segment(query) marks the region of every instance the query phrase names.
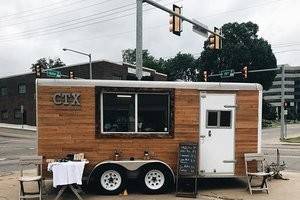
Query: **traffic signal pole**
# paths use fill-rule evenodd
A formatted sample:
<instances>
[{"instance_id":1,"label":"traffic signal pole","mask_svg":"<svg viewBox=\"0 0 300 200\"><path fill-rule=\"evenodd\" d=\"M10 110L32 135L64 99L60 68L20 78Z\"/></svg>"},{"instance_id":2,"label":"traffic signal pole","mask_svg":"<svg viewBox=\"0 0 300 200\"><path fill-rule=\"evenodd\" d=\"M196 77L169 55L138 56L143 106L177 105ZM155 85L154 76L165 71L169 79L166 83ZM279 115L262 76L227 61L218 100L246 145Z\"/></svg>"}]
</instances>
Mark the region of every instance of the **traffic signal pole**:
<instances>
[{"instance_id":1,"label":"traffic signal pole","mask_svg":"<svg viewBox=\"0 0 300 200\"><path fill-rule=\"evenodd\" d=\"M136 5L136 45L136 75L139 81L140 80L142 79L143 56L143 52L142 54L143 48L143 0L137 0Z\"/></svg>"},{"instance_id":2,"label":"traffic signal pole","mask_svg":"<svg viewBox=\"0 0 300 200\"><path fill-rule=\"evenodd\" d=\"M285 138L286 134L286 130L285 125L286 127L285 120L285 112L284 114L285 110L284 108L285 98L285 94L284 92L285 88L284 84L285 76L285 69L283 64L281 67L282 72L281 70L281 119L280 117L281 121L281 131L280 138L281 140Z\"/></svg>"},{"instance_id":3,"label":"traffic signal pole","mask_svg":"<svg viewBox=\"0 0 300 200\"><path fill-rule=\"evenodd\" d=\"M139 81L140 79L141 81L142 76L143 54L142 56L143 46L143 4L144 2L149 4L172 15L179 17L182 20L188 22L197 28L215 35L221 37L219 38L224 38L223 36L211 30L210 30L204 25L195 20L190 19L167 8L159 4L152 0L136 0L136 75Z\"/></svg>"}]
</instances>

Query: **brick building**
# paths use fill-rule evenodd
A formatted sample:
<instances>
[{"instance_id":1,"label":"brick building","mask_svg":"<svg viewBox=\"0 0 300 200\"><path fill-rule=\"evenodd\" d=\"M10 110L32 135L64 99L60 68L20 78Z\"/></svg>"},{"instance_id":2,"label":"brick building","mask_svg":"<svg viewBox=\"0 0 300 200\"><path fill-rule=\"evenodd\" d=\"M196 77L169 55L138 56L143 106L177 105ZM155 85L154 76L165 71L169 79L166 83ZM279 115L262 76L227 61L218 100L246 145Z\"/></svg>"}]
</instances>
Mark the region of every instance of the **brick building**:
<instances>
[{"instance_id":1,"label":"brick building","mask_svg":"<svg viewBox=\"0 0 300 200\"><path fill-rule=\"evenodd\" d=\"M36 113L35 104L35 74L31 72L23 74L0 78L0 123L21 124L35 125L36 121L35 111ZM101 60L92 62L93 79L120 80L136 80L135 71L135 66L130 64L124 63L120 64L104 60ZM60 71L64 75L68 75L71 70L76 78L89 79L89 63L83 63L74 65L55 68L55 70ZM160 81L167 80L167 75L159 73L152 69L147 68L143 68L143 80ZM42 78L48 78L46 73L42 73ZM21 110L22 105L24 109L23 116Z\"/></svg>"}]
</instances>

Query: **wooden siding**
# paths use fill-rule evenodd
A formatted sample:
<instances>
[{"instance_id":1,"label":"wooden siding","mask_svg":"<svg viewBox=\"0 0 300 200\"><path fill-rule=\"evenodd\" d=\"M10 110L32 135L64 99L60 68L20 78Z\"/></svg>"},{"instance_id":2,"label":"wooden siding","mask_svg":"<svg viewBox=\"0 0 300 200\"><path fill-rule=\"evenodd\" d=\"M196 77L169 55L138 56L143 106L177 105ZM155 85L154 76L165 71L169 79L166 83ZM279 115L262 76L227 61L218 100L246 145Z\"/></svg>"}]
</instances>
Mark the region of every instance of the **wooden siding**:
<instances>
[{"instance_id":1,"label":"wooden siding","mask_svg":"<svg viewBox=\"0 0 300 200\"><path fill-rule=\"evenodd\" d=\"M158 138L154 139L150 138L121 138L100 138L95 136L95 89L90 87L52 87L44 86L38 88L38 154L44 156L45 159L52 158L60 158L64 157L69 153L84 152L86 157L90 162L89 169L102 161L112 159L115 150L121 151L121 158L126 159L132 157L139 158L143 158L144 151L148 150L153 158L162 160L166 162L175 170L176 166L178 143L185 141L190 141L197 142L198 138L199 92L196 90L175 90L175 125L174 130L175 134L174 138ZM52 95L57 92L76 92L81 93L81 106L78 108L59 106L54 105L52 101Z\"/></svg>"},{"instance_id":2,"label":"wooden siding","mask_svg":"<svg viewBox=\"0 0 300 200\"><path fill-rule=\"evenodd\" d=\"M38 154L47 158L63 158L69 153L84 152L86 157L90 162L87 169L90 169L100 162L106 160L113 159L114 150L121 151L121 159L129 159L131 156L137 159L142 158L145 150L149 151L153 158L163 160L176 170L177 154L177 149L180 142L187 141L198 142L199 128L199 90L175 89L175 105L174 138L105 138L97 137L95 127L95 88L91 87L60 87L40 86L38 89ZM236 175L243 175L245 171L243 154L246 152L257 152L258 96L258 91L237 91L237 106L236 119L235 149L237 162L235 169ZM55 92L77 92L81 94L81 107L58 106L53 104L52 97Z\"/></svg>"},{"instance_id":3,"label":"wooden siding","mask_svg":"<svg viewBox=\"0 0 300 200\"><path fill-rule=\"evenodd\" d=\"M238 91L236 98L237 107L236 116L236 122L235 145L235 155L236 159L235 172L236 175L240 176L245 174L244 153L251 153L257 152L258 134L258 95L258 91Z\"/></svg>"}]
</instances>

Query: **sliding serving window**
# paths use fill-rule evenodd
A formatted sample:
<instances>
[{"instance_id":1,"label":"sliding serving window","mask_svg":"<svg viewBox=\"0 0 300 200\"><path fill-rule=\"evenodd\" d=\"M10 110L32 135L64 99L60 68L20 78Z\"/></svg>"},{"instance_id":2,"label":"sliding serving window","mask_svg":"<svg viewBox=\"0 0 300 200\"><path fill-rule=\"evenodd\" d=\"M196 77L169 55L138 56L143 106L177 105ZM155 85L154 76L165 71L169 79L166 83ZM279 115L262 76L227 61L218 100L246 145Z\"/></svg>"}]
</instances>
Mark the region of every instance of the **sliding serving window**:
<instances>
[{"instance_id":1,"label":"sliding serving window","mask_svg":"<svg viewBox=\"0 0 300 200\"><path fill-rule=\"evenodd\" d=\"M112 93L108 92L102 92L102 117L102 133L125 133L138 134L157 133L168 134L170 130L170 97L169 93L120 93L116 92Z\"/></svg>"},{"instance_id":2,"label":"sliding serving window","mask_svg":"<svg viewBox=\"0 0 300 200\"><path fill-rule=\"evenodd\" d=\"M123 94L107 93L103 93L103 132L135 132L135 95L133 94Z\"/></svg>"}]
</instances>

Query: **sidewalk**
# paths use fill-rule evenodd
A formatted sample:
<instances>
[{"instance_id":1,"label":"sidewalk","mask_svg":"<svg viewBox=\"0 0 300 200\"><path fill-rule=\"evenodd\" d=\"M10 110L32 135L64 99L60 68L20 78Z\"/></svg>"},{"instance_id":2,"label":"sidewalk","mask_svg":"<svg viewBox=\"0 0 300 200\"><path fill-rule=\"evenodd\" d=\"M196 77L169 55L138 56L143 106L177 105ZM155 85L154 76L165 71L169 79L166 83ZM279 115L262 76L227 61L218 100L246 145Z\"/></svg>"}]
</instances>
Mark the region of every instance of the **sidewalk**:
<instances>
[{"instance_id":1,"label":"sidewalk","mask_svg":"<svg viewBox=\"0 0 300 200\"><path fill-rule=\"evenodd\" d=\"M291 200L298 200L300 195L300 173L290 172L285 172L283 176L291 180L273 180L269 182L270 190L270 194L262 193L258 193L251 196L248 191L246 191L244 183L238 180L234 179L215 179L213 183L208 183L213 180L202 180L197 199L205 200L209 199L214 200L218 199L231 200L251 200L255 199L264 200L284 200L282 199ZM19 185L17 179L18 175L17 171L12 173L0 173L0 199L14 200L18 199ZM142 199L147 200L158 200L162 199L167 200L172 199L181 200L186 200L186 198L181 198L175 197L174 193L170 194L158 195L142 195L137 192L131 193L127 196L106 196L87 194L82 194L82 197L87 200L105 199L110 200L118 200L122 199L133 200L138 200ZM52 189L52 182L46 181L46 189L48 194L46 198L47 200L54 199L57 193L57 189ZM72 200L77 199L70 193L66 193L62 196L64 200Z\"/></svg>"},{"instance_id":2,"label":"sidewalk","mask_svg":"<svg viewBox=\"0 0 300 200\"><path fill-rule=\"evenodd\" d=\"M36 131L36 126L23 125L15 124L0 123L0 128L7 128L21 130Z\"/></svg>"}]
</instances>

